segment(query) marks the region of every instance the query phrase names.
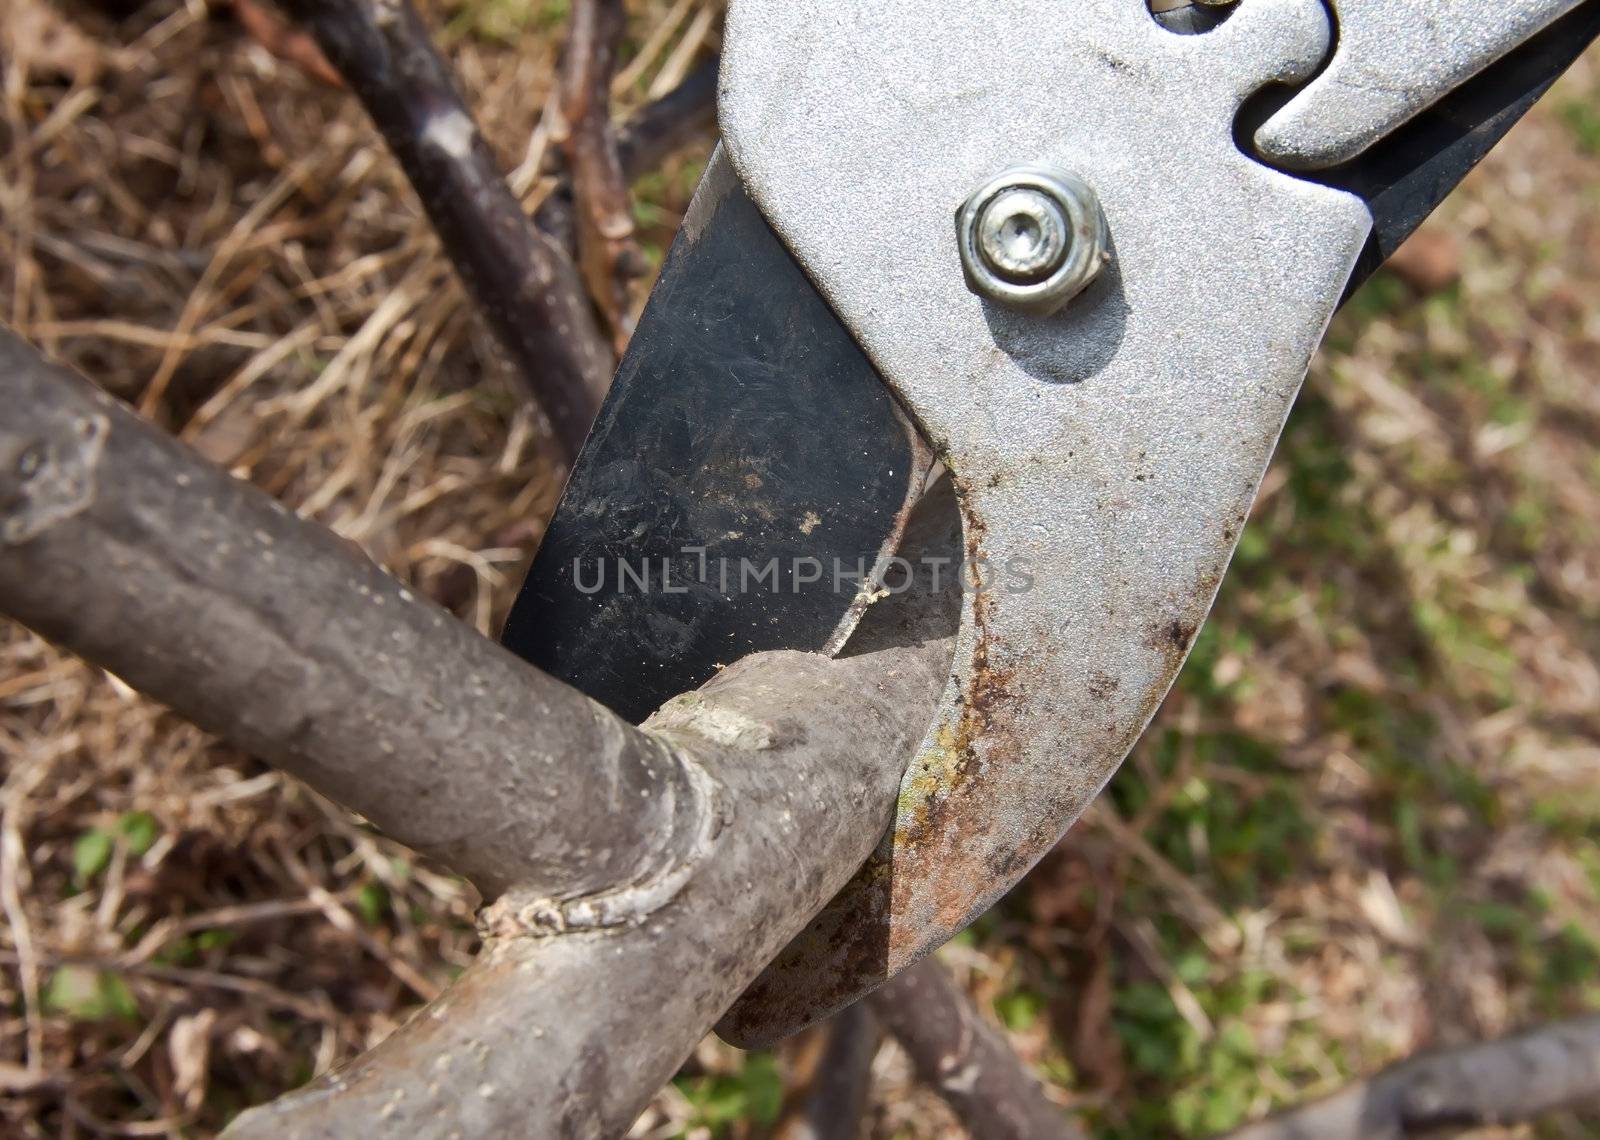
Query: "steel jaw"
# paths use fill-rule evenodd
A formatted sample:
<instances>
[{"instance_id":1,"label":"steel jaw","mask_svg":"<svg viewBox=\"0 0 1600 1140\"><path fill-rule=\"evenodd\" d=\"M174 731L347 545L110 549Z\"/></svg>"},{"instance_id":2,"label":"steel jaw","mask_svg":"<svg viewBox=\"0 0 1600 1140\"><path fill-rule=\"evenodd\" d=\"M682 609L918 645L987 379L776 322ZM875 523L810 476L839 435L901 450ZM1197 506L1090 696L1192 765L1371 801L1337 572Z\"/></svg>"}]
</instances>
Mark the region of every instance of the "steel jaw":
<instances>
[{"instance_id":1,"label":"steel jaw","mask_svg":"<svg viewBox=\"0 0 1600 1140\"><path fill-rule=\"evenodd\" d=\"M1353 159L1431 104L1579 5L1580 0L1332 0L1340 29L1339 44L1326 69L1257 130L1255 147L1274 164L1296 170L1323 168Z\"/></svg>"},{"instance_id":2,"label":"steel jaw","mask_svg":"<svg viewBox=\"0 0 1600 1140\"><path fill-rule=\"evenodd\" d=\"M1359 198L1267 168L1239 151L1233 125L1242 101L1268 82L1303 83L1328 55L1332 36L1321 0L1243 0L1226 23L1202 35L1180 36L1157 26L1142 0L1009 0L989 5L910 0L841 5L832 0L733 0L728 16L720 112L726 147L749 193L937 449L955 479L968 554L1017 572L965 597L952 677L904 781L892 831L868 866L767 969L718 1027L731 1042L765 1044L841 1008L959 932L1043 857L1111 777L1170 687L1212 602L1293 399L1372 223ZM951 224L969 192L1017 162L1049 162L1093 186L1109 224L1113 261L1095 284L1052 317L1013 311L968 291Z\"/></svg>"}]
</instances>

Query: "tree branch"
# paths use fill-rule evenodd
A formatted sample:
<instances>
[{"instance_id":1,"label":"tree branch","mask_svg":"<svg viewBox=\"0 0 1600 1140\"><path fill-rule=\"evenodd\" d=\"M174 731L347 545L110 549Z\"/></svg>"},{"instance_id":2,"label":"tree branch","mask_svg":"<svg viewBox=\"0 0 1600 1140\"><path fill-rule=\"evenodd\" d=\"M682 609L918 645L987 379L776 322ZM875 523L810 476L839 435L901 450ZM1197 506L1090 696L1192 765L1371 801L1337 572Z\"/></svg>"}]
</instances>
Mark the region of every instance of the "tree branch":
<instances>
[{"instance_id":1,"label":"tree branch","mask_svg":"<svg viewBox=\"0 0 1600 1140\"><path fill-rule=\"evenodd\" d=\"M540 1134L605 1140L623 1134L654 1092L675 1072L706 1028L866 858L889 819L900 775L944 678L944 645L937 654L907 649L836 661L795 653L762 654L730 668L699 693L672 702L647 725L699 759L718 786L719 832L672 900L641 921L595 930L550 924L544 902L510 895L484 916L489 939L478 963L440 999L371 1052L330 1078L241 1117L230 1134L240 1138L356 1136L378 1119L397 1136L523 1135L534 1118Z\"/></svg>"},{"instance_id":2,"label":"tree branch","mask_svg":"<svg viewBox=\"0 0 1600 1140\"><path fill-rule=\"evenodd\" d=\"M929 958L895 977L865 999L874 1015L909 1054L919 1078L942 1095L976 1140L1087 1140L1086 1134L1069 1121L1064 1111L1045 1098L1039 1085L1001 1035L986 1022L936 959Z\"/></svg>"},{"instance_id":3,"label":"tree branch","mask_svg":"<svg viewBox=\"0 0 1600 1140\"><path fill-rule=\"evenodd\" d=\"M1229 1133L1225 1140L1397 1140L1430 1134L1441 1129L1461 1129L1518 1124L1558 1110L1600 1100L1600 1015L1545 1026L1502 1040L1434 1053L1407 1060L1319 1101Z\"/></svg>"},{"instance_id":4,"label":"tree branch","mask_svg":"<svg viewBox=\"0 0 1600 1140\"><path fill-rule=\"evenodd\" d=\"M74 652L110 670L203 727L297 775L394 836L470 877L489 898L515 882L552 894L582 893L645 877L689 847L697 791L690 773L664 748L573 690L545 676L389 577L346 542L208 463L65 369L48 365L23 341L0 331L0 609Z\"/></svg>"},{"instance_id":5,"label":"tree branch","mask_svg":"<svg viewBox=\"0 0 1600 1140\"><path fill-rule=\"evenodd\" d=\"M642 107L622 124L617 133L618 158L624 178L630 182L659 166L666 157L715 128L717 87L720 59L714 55L702 61L671 91Z\"/></svg>"},{"instance_id":6,"label":"tree branch","mask_svg":"<svg viewBox=\"0 0 1600 1140\"><path fill-rule=\"evenodd\" d=\"M410 0L284 0L285 7L312 30L321 48L359 98L407 174L466 287L550 419L569 461L576 456L612 377L613 359L572 265L558 244L538 231L509 190Z\"/></svg>"},{"instance_id":7,"label":"tree branch","mask_svg":"<svg viewBox=\"0 0 1600 1140\"><path fill-rule=\"evenodd\" d=\"M884 1033L863 1002L857 1002L807 1032L788 1067L785 1081L794 1084L783 1113L773 1131L773 1140L857 1140L870 1093L872 1064Z\"/></svg>"},{"instance_id":8,"label":"tree branch","mask_svg":"<svg viewBox=\"0 0 1600 1140\"><path fill-rule=\"evenodd\" d=\"M629 184L656 167L670 154L715 128L718 58L713 56L695 67L677 87L641 108L617 130L617 152L624 179ZM535 224L576 256L578 241L573 187L570 175L562 177L534 212Z\"/></svg>"},{"instance_id":9,"label":"tree branch","mask_svg":"<svg viewBox=\"0 0 1600 1140\"><path fill-rule=\"evenodd\" d=\"M351 1136L374 1127L409 1136L523 1134L530 1119L552 1134L597 1138L620 1135L719 1014L863 862L890 820L901 774L948 674L950 609L912 591L872 610L852 657L765 653L732 665L702 690L673 700L638 732L409 593L336 538L205 462L89 385L0 330L0 334L0 608L217 732L307 778L395 835L466 871L499 899L482 914L486 950L458 982L379 1047L334 1076L238 1119L236 1136Z\"/></svg>"},{"instance_id":10,"label":"tree branch","mask_svg":"<svg viewBox=\"0 0 1600 1140\"><path fill-rule=\"evenodd\" d=\"M627 21L621 0L576 0L572 12L561 77L562 110L567 130L564 145L577 203L579 268L596 303L612 331L619 356L629 336L627 283L642 272L641 256L633 240L634 226L629 195L610 112L610 86Z\"/></svg>"}]
</instances>

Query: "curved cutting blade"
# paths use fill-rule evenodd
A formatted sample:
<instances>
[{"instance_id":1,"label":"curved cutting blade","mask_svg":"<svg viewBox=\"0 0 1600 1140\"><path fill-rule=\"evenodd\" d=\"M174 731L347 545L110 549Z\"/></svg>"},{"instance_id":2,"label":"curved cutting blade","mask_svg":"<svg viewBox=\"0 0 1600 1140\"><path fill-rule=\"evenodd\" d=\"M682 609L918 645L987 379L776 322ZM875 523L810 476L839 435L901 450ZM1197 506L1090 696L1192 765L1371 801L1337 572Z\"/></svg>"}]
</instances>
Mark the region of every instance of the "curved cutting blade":
<instances>
[{"instance_id":1,"label":"curved cutting blade","mask_svg":"<svg viewBox=\"0 0 1600 1140\"><path fill-rule=\"evenodd\" d=\"M720 153L714 156L503 632L507 647L637 723L671 696L696 687L745 654L768 649L836 651L855 623L927 472L928 457L874 369L763 220Z\"/></svg>"}]
</instances>

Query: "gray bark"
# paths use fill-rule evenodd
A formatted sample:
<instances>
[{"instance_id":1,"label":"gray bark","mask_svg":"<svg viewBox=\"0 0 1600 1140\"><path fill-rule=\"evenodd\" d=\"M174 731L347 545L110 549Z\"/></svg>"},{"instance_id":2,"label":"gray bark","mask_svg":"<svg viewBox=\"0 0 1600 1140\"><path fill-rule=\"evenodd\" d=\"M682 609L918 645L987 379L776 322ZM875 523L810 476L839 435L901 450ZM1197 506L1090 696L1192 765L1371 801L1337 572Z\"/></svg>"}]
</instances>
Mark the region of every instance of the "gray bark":
<instances>
[{"instance_id":1,"label":"gray bark","mask_svg":"<svg viewBox=\"0 0 1600 1140\"><path fill-rule=\"evenodd\" d=\"M790 1062L785 1083L793 1083L785 1110L772 1132L773 1140L855 1140L861 1133L871 1088L872 1064L885 1035L863 1002L857 1002L808 1032L817 1039L805 1041Z\"/></svg>"},{"instance_id":2,"label":"gray bark","mask_svg":"<svg viewBox=\"0 0 1600 1140\"><path fill-rule=\"evenodd\" d=\"M580 894L647 877L685 851L692 838L697 790L684 765L657 739L637 732L585 697L538 672L384 573L353 546L205 461L67 370L46 365L30 347L0 327L0 608L62 646L102 666L206 729L275 764L364 815L389 834L466 875L491 899L514 882L554 895Z\"/></svg>"},{"instance_id":3,"label":"gray bark","mask_svg":"<svg viewBox=\"0 0 1600 1140\"><path fill-rule=\"evenodd\" d=\"M647 726L699 760L716 785L715 833L668 901L639 920L599 930L550 920L547 902L512 893L484 914L489 940L479 962L435 1004L424 1009L392 1037L340 1073L247 1114L231 1130L234 1137L347 1137L382 1119L399 1135L615 1137L621 1135L719 1014L866 858L888 821L901 771L944 677L944 662L916 650L892 651L834 662L806 653L762 654L726 671L698 694L669 703Z\"/></svg>"}]
</instances>

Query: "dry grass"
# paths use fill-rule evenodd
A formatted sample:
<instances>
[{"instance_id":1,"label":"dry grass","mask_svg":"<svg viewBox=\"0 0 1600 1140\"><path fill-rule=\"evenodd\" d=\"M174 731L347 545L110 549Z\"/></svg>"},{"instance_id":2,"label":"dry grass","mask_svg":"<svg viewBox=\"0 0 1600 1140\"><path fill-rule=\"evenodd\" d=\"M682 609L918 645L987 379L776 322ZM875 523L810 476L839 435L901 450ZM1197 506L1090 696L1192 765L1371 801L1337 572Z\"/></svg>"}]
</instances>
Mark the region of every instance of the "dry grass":
<instances>
[{"instance_id":1,"label":"dry grass","mask_svg":"<svg viewBox=\"0 0 1600 1140\"><path fill-rule=\"evenodd\" d=\"M1095 816L946 958L1011 1030L1017 1045L1106 1136L1194 1134L1316 1091L1426 1045L1488 1035L1600 1000L1600 384L1596 384L1600 254L1600 68L1587 60L1430 228L1456 281L1422 298L1393 276L1380 279L1341 317L1289 433L1221 605L1181 686ZM0 297L5 321L301 512L326 523L482 630L496 628L558 490L538 422L462 298L408 190L351 101L275 56L198 0L149 3L115 23L82 6L10 0L0 65ZM0 626L0 998L0 1132L29 1135L210 1135L230 1116L370 1046L465 963L474 949L470 891L333 807L12 626ZM534 201L560 7L514 0L440 0L430 12L520 192ZM640 1136L747 1130L772 1089L772 1066L710 1042L636 1130ZM716 27L712 2L634 4L640 65L618 88L624 105L667 83ZM873 1136L955 1135L942 1104L912 1085L893 1046L880 1053ZM703 155L688 154L641 186L640 220L656 253L667 243ZM1548 1126L1555 1137L1597 1134L1576 1118Z\"/></svg>"},{"instance_id":2,"label":"dry grass","mask_svg":"<svg viewBox=\"0 0 1600 1140\"><path fill-rule=\"evenodd\" d=\"M466 306L406 185L351 101L276 59L202 4L148 4L119 25L92 18L51 26L53 7L22 5L5 58L5 141L0 162L4 320L171 427L208 456L360 545L375 559L485 631L496 628L558 490L540 423ZM13 1013L0 1024L0 1133L52 1135L73 1131L208 1134L241 1106L270 1096L368 1047L465 964L474 948L469 891L349 817L11 625L0 629L0 754L4 755L2 1000ZM542 27L513 28L515 46L445 10L434 13L453 25L453 53L495 140L513 162L534 152L518 179L532 201L554 43ZM694 175L668 175L648 231L659 245Z\"/></svg>"}]
</instances>

